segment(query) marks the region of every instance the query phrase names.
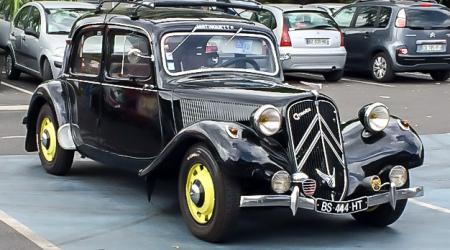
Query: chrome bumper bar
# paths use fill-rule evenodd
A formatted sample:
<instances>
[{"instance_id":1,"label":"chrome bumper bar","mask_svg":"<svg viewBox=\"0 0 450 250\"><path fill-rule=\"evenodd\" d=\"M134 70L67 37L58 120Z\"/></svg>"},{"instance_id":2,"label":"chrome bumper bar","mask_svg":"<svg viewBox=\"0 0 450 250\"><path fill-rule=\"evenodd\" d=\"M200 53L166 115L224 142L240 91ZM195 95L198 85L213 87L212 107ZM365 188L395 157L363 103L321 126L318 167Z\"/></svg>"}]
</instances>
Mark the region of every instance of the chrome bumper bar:
<instances>
[{"instance_id":1,"label":"chrome bumper bar","mask_svg":"<svg viewBox=\"0 0 450 250\"><path fill-rule=\"evenodd\" d=\"M296 186L293 190L291 195L263 195L241 196L240 207L272 207L276 206L281 207L290 207L294 216L298 208L313 210L316 208L316 199L300 196L299 188ZM397 189L392 182L388 192L368 196L368 207L374 206L386 203L389 203L395 209L397 200L401 200L416 197L424 196L424 189L422 186L402 189Z\"/></svg>"}]
</instances>

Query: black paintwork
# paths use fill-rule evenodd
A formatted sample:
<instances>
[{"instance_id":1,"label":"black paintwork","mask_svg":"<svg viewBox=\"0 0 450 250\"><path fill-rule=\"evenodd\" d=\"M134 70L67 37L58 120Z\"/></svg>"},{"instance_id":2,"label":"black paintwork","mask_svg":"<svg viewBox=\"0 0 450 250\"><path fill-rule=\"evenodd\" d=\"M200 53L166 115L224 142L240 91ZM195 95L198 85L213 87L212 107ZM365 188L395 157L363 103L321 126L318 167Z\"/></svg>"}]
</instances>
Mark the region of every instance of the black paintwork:
<instances>
[{"instance_id":1,"label":"black paintwork","mask_svg":"<svg viewBox=\"0 0 450 250\"><path fill-rule=\"evenodd\" d=\"M216 72L207 74L201 73L175 77L167 75L162 67L159 41L166 32L191 31L197 23L233 25L236 29L243 28L243 32L263 34L276 44L276 39L266 27L220 13L210 13L189 9L168 9L148 10L144 8L139 12L140 19L132 20L126 16L127 11L118 11L106 17L103 13L87 15L76 22L70 36L73 40L66 50L66 55L70 55L76 44L78 31L87 28L94 28L107 32L111 28L128 28L149 36L155 61L153 66L154 78L146 81L115 81L105 78L103 73L96 77L75 76L68 71L70 56L66 56L63 67L64 74L60 79L44 83L38 87L32 98L26 121L27 128L26 151L36 151L35 138L36 119L41 106L47 102L53 107L60 126L70 122L74 139L78 152L92 159L110 164L132 169L140 169L139 174L148 178L153 185L157 170L179 166L187 149L197 143L206 144L213 152L223 171L240 179L259 180L262 184L258 194L267 193L269 182L274 172L284 169L292 174L296 169L289 143L286 121L287 108L296 101L317 98L312 91L283 84L282 72L273 77L249 73ZM370 175L381 173L391 166L401 164L411 168L419 166L423 163L423 145L415 132L401 130L396 118L392 118L389 126L385 131L366 139L362 138L363 126L357 119L341 126L350 181L347 194L351 196L356 194L363 178ZM257 108L266 104L274 105L282 112L284 122L281 129L276 135L269 137L260 134L252 124L251 114L245 119L237 121L220 120L200 120L185 127L181 100L193 99L209 102L239 104ZM239 129L240 138L232 139L226 131L229 126ZM186 17L186 21L172 21L165 18ZM220 18L220 21L204 21L205 17ZM317 99L332 101L327 96L321 95ZM155 88L145 88L145 84L155 84ZM147 104L144 109L140 108L140 102Z\"/></svg>"}]
</instances>

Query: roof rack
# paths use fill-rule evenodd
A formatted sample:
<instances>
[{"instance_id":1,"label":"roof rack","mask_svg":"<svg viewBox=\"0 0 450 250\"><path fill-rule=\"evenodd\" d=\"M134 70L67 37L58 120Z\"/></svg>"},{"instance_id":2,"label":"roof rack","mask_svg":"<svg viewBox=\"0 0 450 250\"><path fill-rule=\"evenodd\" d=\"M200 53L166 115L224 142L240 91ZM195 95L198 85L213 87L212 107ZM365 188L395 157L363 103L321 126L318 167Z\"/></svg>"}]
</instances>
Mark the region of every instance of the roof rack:
<instances>
[{"instance_id":1,"label":"roof rack","mask_svg":"<svg viewBox=\"0 0 450 250\"><path fill-rule=\"evenodd\" d=\"M100 0L97 9L99 13L104 3L132 4L135 5L154 9L160 7L213 7L229 9L234 8L252 10L262 10L262 4L254 0Z\"/></svg>"}]
</instances>

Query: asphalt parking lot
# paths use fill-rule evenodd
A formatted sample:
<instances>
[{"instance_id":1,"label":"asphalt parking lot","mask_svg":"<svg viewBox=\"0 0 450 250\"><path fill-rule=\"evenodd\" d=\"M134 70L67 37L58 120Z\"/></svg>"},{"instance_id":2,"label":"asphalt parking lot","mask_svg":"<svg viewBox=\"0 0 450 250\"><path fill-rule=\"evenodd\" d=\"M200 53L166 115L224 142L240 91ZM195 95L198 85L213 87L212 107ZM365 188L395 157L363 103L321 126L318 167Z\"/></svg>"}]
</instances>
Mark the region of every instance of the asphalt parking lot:
<instances>
[{"instance_id":1,"label":"asphalt parking lot","mask_svg":"<svg viewBox=\"0 0 450 250\"><path fill-rule=\"evenodd\" d=\"M389 228L381 229L368 228L356 224L350 216L325 216L303 211L292 217L288 209L249 209L243 210L233 238L227 244L211 244L198 240L189 233L181 217L176 196L176 183L170 180L159 181L152 203L147 203L143 181L136 174L98 164L78 157L73 169L67 177L48 176L41 167L37 155L24 152L25 129L21 124L32 92L40 82L36 79L25 76L19 81L2 80L0 90L0 249L37 249L41 248L84 249L271 249L275 248L298 249L346 249L355 248L378 249L448 249L448 237L450 233L450 118L448 111L450 104L450 82L433 82L428 76L419 74L402 74L395 83L385 84L376 83L362 76L348 75L340 83L325 83L320 77L303 74L289 80L296 85L299 81L323 85L322 92L328 94L337 102L343 121L354 118L361 105L376 101L389 105L392 113L409 120L422 136L426 150L425 165L412 171L412 185L425 185L425 197L412 200L400 220Z\"/></svg>"}]
</instances>

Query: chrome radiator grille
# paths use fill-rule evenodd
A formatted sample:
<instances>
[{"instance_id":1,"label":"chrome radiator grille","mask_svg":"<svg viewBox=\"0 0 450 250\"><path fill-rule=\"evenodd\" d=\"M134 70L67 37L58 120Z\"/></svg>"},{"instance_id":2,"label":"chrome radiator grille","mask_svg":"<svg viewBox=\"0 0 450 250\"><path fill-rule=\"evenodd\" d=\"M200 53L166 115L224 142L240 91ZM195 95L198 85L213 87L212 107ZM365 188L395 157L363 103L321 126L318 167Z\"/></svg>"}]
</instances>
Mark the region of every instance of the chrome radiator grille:
<instances>
[{"instance_id":1,"label":"chrome radiator grille","mask_svg":"<svg viewBox=\"0 0 450 250\"><path fill-rule=\"evenodd\" d=\"M293 104L287 111L288 119L288 129L291 143L291 147L297 168L297 172L302 172L306 174L317 182L317 188L314 197L332 200L343 200L347 186L347 170L344 157L342 137L340 129L340 123L336 107L331 102L324 100L305 100Z\"/></svg>"}]
</instances>

